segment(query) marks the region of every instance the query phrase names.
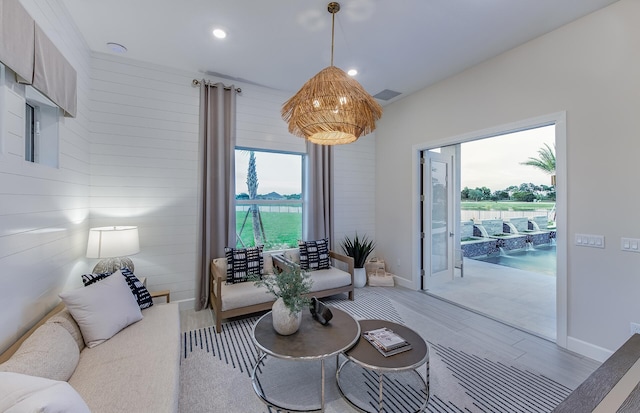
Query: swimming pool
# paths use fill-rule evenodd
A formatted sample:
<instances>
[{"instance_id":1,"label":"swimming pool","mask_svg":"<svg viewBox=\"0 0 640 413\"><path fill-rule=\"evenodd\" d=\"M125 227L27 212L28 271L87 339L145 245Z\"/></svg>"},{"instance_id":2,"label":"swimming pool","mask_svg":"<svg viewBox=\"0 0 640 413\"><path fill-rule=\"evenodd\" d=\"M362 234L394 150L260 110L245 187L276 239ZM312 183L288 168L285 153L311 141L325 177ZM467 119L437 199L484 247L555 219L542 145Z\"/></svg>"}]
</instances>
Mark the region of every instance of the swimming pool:
<instances>
[{"instance_id":1,"label":"swimming pool","mask_svg":"<svg viewBox=\"0 0 640 413\"><path fill-rule=\"evenodd\" d=\"M534 249L528 250L521 249L512 251L504 250L498 255L470 258L481 261L510 267L528 271L541 273L556 276L556 245L537 245Z\"/></svg>"}]
</instances>

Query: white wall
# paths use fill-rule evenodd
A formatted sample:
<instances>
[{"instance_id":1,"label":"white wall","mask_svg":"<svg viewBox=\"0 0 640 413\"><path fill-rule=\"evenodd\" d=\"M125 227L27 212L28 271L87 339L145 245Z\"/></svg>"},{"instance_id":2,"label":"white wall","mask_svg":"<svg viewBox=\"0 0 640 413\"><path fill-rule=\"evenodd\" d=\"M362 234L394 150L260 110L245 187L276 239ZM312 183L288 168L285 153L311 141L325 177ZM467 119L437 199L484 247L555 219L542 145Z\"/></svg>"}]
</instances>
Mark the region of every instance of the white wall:
<instances>
[{"instance_id":1,"label":"white wall","mask_svg":"<svg viewBox=\"0 0 640 413\"><path fill-rule=\"evenodd\" d=\"M4 95L0 128L0 256L0 351L5 349L32 324L59 301L57 295L68 283L72 285L86 268L84 257L88 227L89 160L88 117L89 54L83 41L79 38L67 13L55 0L22 0L23 5L76 70L78 75L78 113L76 119L62 118L59 127L59 169L24 161L24 86L15 83L12 74L7 73L4 85L0 85L0 95Z\"/></svg>"},{"instance_id":2,"label":"white wall","mask_svg":"<svg viewBox=\"0 0 640 413\"><path fill-rule=\"evenodd\" d=\"M104 54L94 54L92 58L91 101L92 138L91 155L91 191L90 196L91 226L120 225L136 225L139 229L141 252L133 257L136 276L146 276L149 290L170 289L173 301L192 298L194 294L196 202L197 196L198 89L191 86L192 75L169 69Z\"/></svg>"},{"instance_id":3,"label":"white wall","mask_svg":"<svg viewBox=\"0 0 640 413\"><path fill-rule=\"evenodd\" d=\"M333 249L342 253L340 244L346 236L352 238L357 233L359 237L366 235L369 239L376 240L375 218L376 214L375 196L376 192L375 178L376 172L376 152L375 145L376 141L375 132L362 137L353 144L336 146L334 150L334 172L335 176L334 197L335 220L334 225L334 235L336 244Z\"/></svg>"},{"instance_id":4,"label":"white wall","mask_svg":"<svg viewBox=\"0 0 640 413\"><path fill-rule=\"evenodd\" d=\"M636 298L640 287L640 254L620 252L620 237L640 238L640 226L637 222L638 197L635 190L637 178L633 172L640 152L640 141L636 136L640 126L640 77L640 28L637 24L640 2L633 0L623 0L455 76L388 106L378 127L376 154L376 233L386 235L379 242L379 249L395 267L394 272L409 280L413 279L409 263L413 260L411 244L411 219L412 145L435 141L557 112L567 111L567 158L568 244L568 324L569 348L583 353L604 354L617 348L629 337L629 321L640 322L640 301ZM571 241L576 233L603 234L606 239L606 249L597 250L573 246Z\"/></svg>"}]
</instances>

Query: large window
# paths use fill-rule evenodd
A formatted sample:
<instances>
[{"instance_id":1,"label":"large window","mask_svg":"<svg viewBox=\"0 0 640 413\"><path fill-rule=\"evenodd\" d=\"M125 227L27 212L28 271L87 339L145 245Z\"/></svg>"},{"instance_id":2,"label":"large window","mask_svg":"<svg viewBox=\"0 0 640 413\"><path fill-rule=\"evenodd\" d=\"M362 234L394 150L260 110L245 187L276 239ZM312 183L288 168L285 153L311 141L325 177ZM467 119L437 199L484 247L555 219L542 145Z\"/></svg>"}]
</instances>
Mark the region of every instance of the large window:
<instances>
[{"instance_id":1,"label":"large window","mask_svg":"<svg viewBox=\"0 0 640 413\"><path fill-rule=\"evenodd\" d=\"M236 215L237 247L246 247L264 244L266 250L272 250L295 247L302 236L302 212L303 198L302 194L303 154L275 152L270 152L246 148L237 148L235 157L236 169Z\"/></svg>"}]
</instances>

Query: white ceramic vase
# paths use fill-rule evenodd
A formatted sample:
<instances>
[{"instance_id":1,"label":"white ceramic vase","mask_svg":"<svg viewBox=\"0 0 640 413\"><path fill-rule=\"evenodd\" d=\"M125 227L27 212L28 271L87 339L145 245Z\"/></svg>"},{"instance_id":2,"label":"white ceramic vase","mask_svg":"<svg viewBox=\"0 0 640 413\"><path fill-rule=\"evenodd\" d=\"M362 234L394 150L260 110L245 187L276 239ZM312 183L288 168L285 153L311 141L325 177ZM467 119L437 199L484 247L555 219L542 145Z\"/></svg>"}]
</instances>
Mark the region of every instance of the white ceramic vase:
<instances>
[{"instance_id":1,"label":"white ceramic vase","mask_svg":"<svg viewBox=\"0 0 640 413\"><path fill-rule=\"evenodd\" d=\"M354 268L354 286L357 288L361 288L365 286L367 281L366 272L365 268Z\"/></svg>"},{"instance_id":2,"label":"white ceramic vase","mask_svg":"<svg viewBox=\"0 0 640 413\"><path fill-rule=\"evenodd\" d=\"M280 297L275 302L272 307L272 312L273 326L276 332L281 335L290 335L296 332L300 326L302 318L302 311L292 314L289 309L284 303L283 299Z\"/></svg>"}]
</instances>

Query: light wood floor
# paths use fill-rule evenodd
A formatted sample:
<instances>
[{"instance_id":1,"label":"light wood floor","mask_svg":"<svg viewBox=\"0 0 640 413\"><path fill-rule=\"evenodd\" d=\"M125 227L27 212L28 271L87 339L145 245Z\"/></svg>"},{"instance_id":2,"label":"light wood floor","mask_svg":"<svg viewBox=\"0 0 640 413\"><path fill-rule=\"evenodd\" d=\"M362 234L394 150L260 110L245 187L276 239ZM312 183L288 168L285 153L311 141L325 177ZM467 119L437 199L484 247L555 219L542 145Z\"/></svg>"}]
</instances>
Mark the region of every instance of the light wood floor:
<instances>
[{"instance_id":1,"label":"light wood floor","mask_svg":"<svg viewBox=\"0 0 640 413\"><path fill-rule=\"evenodd\" d=\"M601 363L565 350L550 341L514 328L424 293L399 287L364 287L373 288L377 292L423 316L431 323L438 328L439 334L455 334L457 339L461 339L482 349L511 358L521 366L527 367L571 388L575 388L591 374ZM214 325L213 317L210 309L197 312L184 309L181 313L181 329L186 331ZM438 341L438 337L433 338Z\"/></svg>"}]
</instances>

